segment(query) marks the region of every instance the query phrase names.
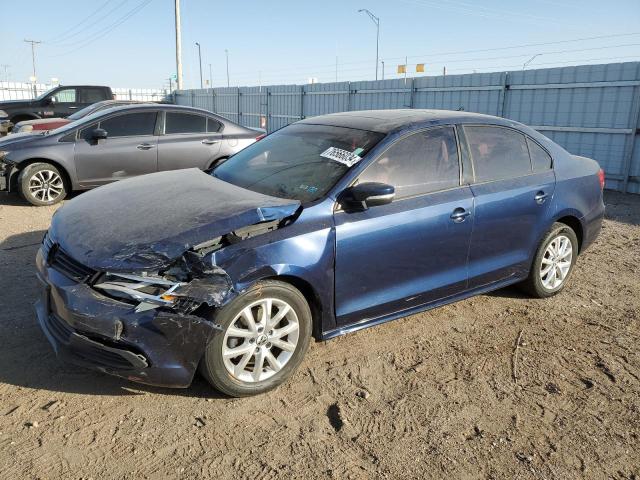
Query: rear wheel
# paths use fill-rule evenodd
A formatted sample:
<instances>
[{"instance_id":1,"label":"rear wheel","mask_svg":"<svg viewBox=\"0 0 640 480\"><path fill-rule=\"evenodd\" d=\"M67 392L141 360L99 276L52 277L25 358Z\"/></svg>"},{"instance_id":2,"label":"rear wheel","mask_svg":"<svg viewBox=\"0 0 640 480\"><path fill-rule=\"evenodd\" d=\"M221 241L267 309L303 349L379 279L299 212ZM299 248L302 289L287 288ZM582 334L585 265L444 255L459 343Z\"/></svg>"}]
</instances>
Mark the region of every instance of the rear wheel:
<instances>
[{"instance_id":1,"label":"rear wheel","mask_svg":"<svg viewBox=\"0 0 640 480\"><path fill-rule=\"evenodd\" d=\"M302 361L310 341L312 321L309 306L302 294L292 286L286 283L275 281L264 281L256 285L221 309L216 316L216 321L224 330L211 341L200 364L200 371L207 380L220 391L231 396L240 397L262 393L277 387L291 376Z\"/></svg>"},{"instance_id":2,"label":"rear wheel","mask_svg":"<svg viewBox=\"0 0 640 480\"><path fill-rule=\"evenodd\" d=\"M522 287L533 296L539 298L544 298L552 296L560 292L566 285L574 266L578 251L578 243L575 231L565 224L555 222L539 246L528 278L523 282Z\"/></svg>"},{"instance_id":3,"label":"rear wheel","mask_svg":"<svg viewBox=\"0 0 640 480\"><path fill-rule=\"evenodd\" d=\"M60 171L53 165L46 163L34 163L24 168L20 173L18 180L19 191L22 197L33 205L40 206L52 205L61 201L66 197L67 191L64 179Z\"/></svg>"}]
</instances>

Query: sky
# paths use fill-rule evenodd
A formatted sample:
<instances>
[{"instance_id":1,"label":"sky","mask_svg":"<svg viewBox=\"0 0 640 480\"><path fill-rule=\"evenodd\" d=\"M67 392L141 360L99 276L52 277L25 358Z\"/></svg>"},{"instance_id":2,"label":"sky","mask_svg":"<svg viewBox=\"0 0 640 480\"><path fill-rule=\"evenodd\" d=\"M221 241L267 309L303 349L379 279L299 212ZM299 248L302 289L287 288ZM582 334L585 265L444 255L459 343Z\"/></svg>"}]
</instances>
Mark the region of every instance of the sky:
<instances>
[{"instance_id":1,"label":"sky","mask_svg":"<svg viewBox=\"0 0 640 480\"><path fill-rule=\"evenodd\" d=\"M589 63L608 63L640 60L640 1L636 0L404 0L272 0L267 2L250 0L181 0L184 88L200 87L197 42L201 44L204 86L211 76L213 86L227 86L225 48L229 53L229 85L244 86L307 83L311 77L319 82L373 80L376 73L376 24L361 9L368 9L380 19L379 54L386 78L401 78L396 69L408 56L408 76L441 75L445 66L448 74L517 70L530 60L526 68L542 68ZM27 81L32 74L31 47L24 39L43 41L36 46L36 72L39 83L49 83L54 77L64 84L96 84L132 88L166 88L175 70L174 0L38 0L22 1L0 0L0 20L3 32L0 48L0 80ZM417 63L425 63L425 73L415 73ZM382 77L381 63L377 74Z\"/></svg>"}]
</instances>

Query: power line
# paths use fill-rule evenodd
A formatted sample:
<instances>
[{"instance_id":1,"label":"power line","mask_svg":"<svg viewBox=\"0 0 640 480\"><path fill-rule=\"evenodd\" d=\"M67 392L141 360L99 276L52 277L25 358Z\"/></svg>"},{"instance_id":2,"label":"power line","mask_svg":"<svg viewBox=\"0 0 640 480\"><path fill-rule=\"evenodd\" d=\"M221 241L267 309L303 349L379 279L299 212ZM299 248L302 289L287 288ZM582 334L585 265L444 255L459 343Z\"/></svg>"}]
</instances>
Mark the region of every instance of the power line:
<instances>
[{"instance_id":1,"label":"power line","mask_svg":"<svg viewBox=\"0 0 640 480\"><path fill-rule=\"evenodd\" d=\"M92 18L106 7L112 0L106 0L99 8L94 11L89 15L69 29L66 30L60 34L46 41L46 43L58 43L59 40L67 36L67 34L71 32L77 28L82 25L87 21Z\"/></svg>"},{"instance_id":2,"label":"power line","mask_svg":"<svg viewBox=\"0 0 640 480\"><path fill-rule=\"evenodd\" d=\"M482 49L463 50L417 55L408 55L409 59L419 58L423 59L448 55L455 55L477 53L506 50L521 48L564 44L584 41L606 39L640 35L640 32L628 32L630 33L603 35L577 38L573 39L545 42L532 43ZM292 71L290 72L302 71L310 69L328 67L335 67L335 63L327 64L312 66L305 66L283 69L271 69L261 70L265 72L271 71L276 72ZM368 61L362 61L340 62L341 67L345 65L368 64ZM406 56L396 57L389 57L385 56L385 62L393 60L404 60ZM238 76L249 76L254 75L254 71L239 72Z\"/></svg>"},{"instance_id":3,"label":"power line","mask_svg":"<svg viewBox=\"0 0 640 480\"><path fill-rule=\"evenodd\" d=\"M96 32L93 38L85 39L86 41L76 48L61 54L50 56L54 58L71 54L89 45L102 38L108 34L137 13L154 0L145 0L135 7L126 14L110 25Z\"/></svg>"},{"instance_id":4,"label":"power line","mask_svg":"<svg viewBox=\"0 0 640 480\"><path fill-rule=\"evenodd\" d=\"M73 33L55 41L47 42L50 45L56 45L62 48L66 48L74 45L83 41L83 39L76 40L72 40L71 43L63 43L76 37L89 30L94 26L99 24L108 18L122 6L127 2L127 0L123 0L99 18ZM91 35L89 32L89 36Z\"/></svg>"}]
</instances>

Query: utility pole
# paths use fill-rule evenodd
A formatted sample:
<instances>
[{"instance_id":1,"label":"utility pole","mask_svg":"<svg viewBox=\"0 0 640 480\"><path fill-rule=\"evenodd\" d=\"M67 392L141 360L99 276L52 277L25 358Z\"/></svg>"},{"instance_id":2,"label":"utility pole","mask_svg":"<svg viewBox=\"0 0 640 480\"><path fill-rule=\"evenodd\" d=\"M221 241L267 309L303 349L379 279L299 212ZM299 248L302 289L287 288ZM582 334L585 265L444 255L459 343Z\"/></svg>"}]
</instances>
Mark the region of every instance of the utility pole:
<instances>
[{"instance_id":1,"label":"utility pole","mask_svg":"<svg viewBox=\"0 0 640 480\"><path fill-rule=\"evenodd\" d=\"M522 70L524 71L526 69L527 65L531 63L537 57L542 55L541 53L533 55L529 60L527 60L523 65L523 66Z\"/></svg>"},{"instance_id":2,"label":"utility pole","mask_svg":"<svg viewBox=\"0 0 640 480\"><path fill-rule=\"evenodd\" d=\"M375 24L377 29L376 48L376 64L375 79L378 80L379 53L379 43L380 19L367 9L361 9L357 11L366 13Z\"/></svg>"},{"instance_id":3,"label":"utility pole","mask_svg":"<svg viewBox=\"0 0 640 480\"><path fill-rule=\"evenodd\" d=\"M335 81L337 84L338 80L338 56L336 56L335 67Z\"/></svg>"},{"instance_id":4,"label":"utility pole","mask_svg":"<svg viewBox=\"0 0 640 480\"><path fill-rule=\"evenodd\" d=\"M35 45L40 44L43 42L39 41L25 39L24 41L31 44L32 56L32 68L34 80L34 84L36 80L37 79L36 75L35 58Z\"/></svg>"},{"instance_id":5,"label":"utility pole","mask_svg":"<svg viewBox=\"0 0 640 480\"><path fill-rule=\"evenodd\" d=\"M231 86L230 85L229 74L229 56L228 51L229 50L225 49L226 61L226 65L227 83L227 87Z\"/></svg>"},{"instance_id":6,"label":"utility pole","mask_svg":"<svg viewBox=\"0 0 640 480\"><path fill-rule=\"evenodd\" d=\"M212 64L210 63L208 64L209 68L209 87L212 88L213 88L212 79Z\"/></svg>"},{"instance_id":7,"label":"utility pole","mask_svg":"<svg viewBox=\"0 0 640 480\"><path fill-rule=\"evenodd\" d=\"M203 81L202 68L201 49L201 45L197 42L195 42L195 44L198 48L199 58L199 62L200 82L200 88L203 89Z\"/></svg>"},{"instance_id":8,"label":"utility pole","mask_svg":"<svg viewBox=\"0 0 640 480\"><path fill-rule=\"evenodd\" d=\"M9 81L9 77L8 70L10 66L9 64L3 64L1 65L0 66L4 71L4 75L3 77L4 81Z\"/></svg>"},{"instance_id":9,"label":"utility pole","mask_svg":"<svg viewBox=\"0 0 640 480\"><path fill-rule=\"evenodd\" d=\"M181 32L180 9L180 0L175 0L175 23L176 45L176 63L177 89L180 90L183 88L183 78L182 63L181 40Z\"/></svg>"},{"instance_id":10,"label":"utility pole","mask_svg":"<svg viewBox=\"0 0 640 480\"><path fill-rule=\"evenodd\" d=\"M382 67L382 80L386 79L385 78L385 64L384 60L381 61Z\"/></svg>"}]
</instances>

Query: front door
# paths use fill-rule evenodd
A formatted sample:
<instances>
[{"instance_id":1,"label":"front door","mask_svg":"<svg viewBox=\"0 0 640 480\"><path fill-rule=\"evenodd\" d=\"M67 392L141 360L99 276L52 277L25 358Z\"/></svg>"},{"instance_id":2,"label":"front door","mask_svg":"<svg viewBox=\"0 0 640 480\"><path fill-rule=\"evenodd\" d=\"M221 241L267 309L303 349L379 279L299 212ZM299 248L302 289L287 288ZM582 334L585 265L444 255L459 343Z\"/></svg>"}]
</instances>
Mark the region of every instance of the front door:
<instances>
[{"instance_id":1,"label":"front door","mask_svg":"<svg viewBox=\"0 0 640 480\"><path fill-rule=\"evenodd\" d=\"M473 223L473 196L469 187L460 185L460 166L454 129L450 127L439 127L412 134L397 141L370 165L359 177L358 182L380 182L394 185L397 196L391 204L373 207L361 212L336 211L335 215L336 235L335 289L337 322L342 325L369 320L429 303L464 291L467 285L467 259Z\"/></svg>"},{"instance_id":2,"label":"front door","mask_svg":"<svg viewBox=\"0 0 640 480\"><path fill-rule=\"evenodd\" d=\"M135 176L157 171L157 136L155 132L157 111L145 111L144 112L128 113L121 114L110 117L82 130L75 144L75 165L80 185L84 187L92 187ZM100 128L106 131L108 136L103 140L95 140L91 138L91 131L96 128Z\"/></svg>"}]
</instances>

